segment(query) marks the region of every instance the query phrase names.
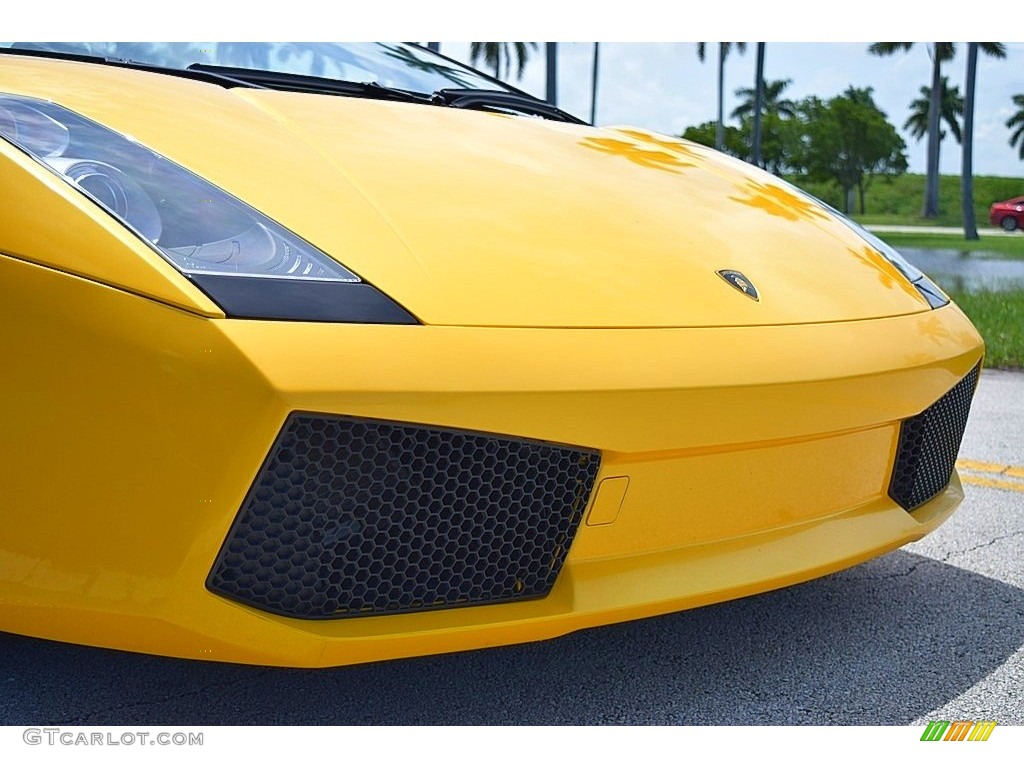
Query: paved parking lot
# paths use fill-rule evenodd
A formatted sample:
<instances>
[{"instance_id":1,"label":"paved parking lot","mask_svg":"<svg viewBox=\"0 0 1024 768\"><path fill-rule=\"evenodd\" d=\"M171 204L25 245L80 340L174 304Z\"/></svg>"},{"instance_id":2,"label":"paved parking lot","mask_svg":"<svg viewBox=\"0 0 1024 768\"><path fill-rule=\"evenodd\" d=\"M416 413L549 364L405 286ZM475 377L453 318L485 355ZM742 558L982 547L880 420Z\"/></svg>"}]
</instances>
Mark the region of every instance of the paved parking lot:
<instances>
[{"instance_id":1,"label":"paved parking lot","mask_svg":"<svg viewBox=\"0 0 1024 768\"><path fill-rule=\"evenodd\" d=\"M557 640L520 646L329 670L281 670L174 660L74 646L0 634L0 723L5 724L554 724L587 723L760 724L910 724L944 715L946 719L995 719L1001 724L1024 724L1024 374L984 372L961 453L967 501L953 519L928 538L882 558L826 578L773 593L668 616L581 632Z\"/></svg>"}]
</instances>

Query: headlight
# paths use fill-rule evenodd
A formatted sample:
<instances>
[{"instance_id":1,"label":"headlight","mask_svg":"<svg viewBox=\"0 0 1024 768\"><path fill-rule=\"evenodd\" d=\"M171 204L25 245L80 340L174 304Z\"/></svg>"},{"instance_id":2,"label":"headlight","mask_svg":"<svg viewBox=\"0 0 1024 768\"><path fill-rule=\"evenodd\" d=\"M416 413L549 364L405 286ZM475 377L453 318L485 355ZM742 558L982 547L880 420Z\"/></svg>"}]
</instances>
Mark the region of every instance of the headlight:
<instances>
[{"instance_id":1,"label":"headlight","mask_svg":"<svg viewBox=\"0 0 1024 768\"><path fill-rule=\"evenodd\" d=\"M241 317L357 322L416 323L406 311L311 244L218 187L133 140L58 105L33 98L0 94L0 134L58 175L110 213L212 297L230 315Z\"/></svg>"}]
</instances>

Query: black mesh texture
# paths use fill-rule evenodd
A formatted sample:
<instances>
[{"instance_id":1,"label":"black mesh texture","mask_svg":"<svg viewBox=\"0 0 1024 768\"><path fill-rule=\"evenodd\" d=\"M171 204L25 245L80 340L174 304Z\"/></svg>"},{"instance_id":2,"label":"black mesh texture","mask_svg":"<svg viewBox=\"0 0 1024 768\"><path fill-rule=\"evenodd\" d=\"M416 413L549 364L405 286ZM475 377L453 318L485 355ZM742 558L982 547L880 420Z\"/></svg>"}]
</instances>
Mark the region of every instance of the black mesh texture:
<instances>
[{"instance_id":1,"label":"black mesh texture","mask_svg":"<svg viewBox=\"0 0 1024 768\"><path fill-rule=\"evenodd\" d=\"M280 615L303 618L336 618L415 611L544 597L553 586L575 535L599 468L599 454L590 451L488 435L329 416L293 414L287 421L247 497L207 581L209 590Z\"/></svg>"},{"instance_id":2,"label":"black mesh texture","mask_svg":"<svg viewBox=\"0 0 1024 768\"><path fill-rule=\"evenodd\" d=\"M932 499L949 484L969 414L970 406L980 370L980 364L930 407L920 414L902 422L896 456L889 491L890 497L906 510L910 511Z\"/></svg>"}]
</instances>

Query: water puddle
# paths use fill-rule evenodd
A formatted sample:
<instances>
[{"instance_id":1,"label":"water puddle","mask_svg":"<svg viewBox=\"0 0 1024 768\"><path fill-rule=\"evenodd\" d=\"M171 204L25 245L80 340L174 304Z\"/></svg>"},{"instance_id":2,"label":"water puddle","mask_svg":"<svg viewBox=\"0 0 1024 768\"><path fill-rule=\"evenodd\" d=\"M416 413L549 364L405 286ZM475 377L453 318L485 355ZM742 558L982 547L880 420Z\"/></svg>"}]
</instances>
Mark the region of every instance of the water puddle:
<instances>
[{"instance_id":1,"label":"water puddle","mask_svg":"<svg viewBox=\"0 0 1024 768\"><path fill-rule=\"evenodd\" d=\"M943 249L926 249L903 247L898 250L912 263L924 272L946 290L961 291L975 291L986 290L997 291L1024 290L1024 260L1005 259L998 256Z\"/></svg>"}]
</instances>

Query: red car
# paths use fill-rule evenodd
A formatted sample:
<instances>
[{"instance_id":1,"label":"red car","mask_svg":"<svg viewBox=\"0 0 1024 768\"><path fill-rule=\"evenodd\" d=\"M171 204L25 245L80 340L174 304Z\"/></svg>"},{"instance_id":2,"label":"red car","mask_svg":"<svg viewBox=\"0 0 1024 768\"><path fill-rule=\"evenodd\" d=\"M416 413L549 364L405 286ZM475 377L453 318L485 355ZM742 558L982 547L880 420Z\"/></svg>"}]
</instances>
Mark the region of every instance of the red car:
<instances>
[{"instance_id":1,"label":"red car","mask_svg":"<svg viewBox=\"0 0 1024 768\"><path fill-rule=\"evenodd\" d=\"M1005 201L994 203L990 208L990 221L993 226L999 226L1004 230L1010 232L1019 229L1024 229L1024 196Z\"/></svg>"}]
</instances>

